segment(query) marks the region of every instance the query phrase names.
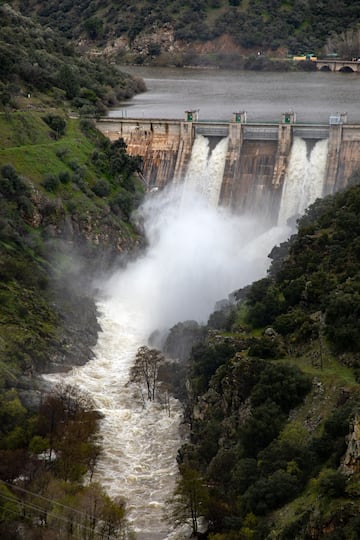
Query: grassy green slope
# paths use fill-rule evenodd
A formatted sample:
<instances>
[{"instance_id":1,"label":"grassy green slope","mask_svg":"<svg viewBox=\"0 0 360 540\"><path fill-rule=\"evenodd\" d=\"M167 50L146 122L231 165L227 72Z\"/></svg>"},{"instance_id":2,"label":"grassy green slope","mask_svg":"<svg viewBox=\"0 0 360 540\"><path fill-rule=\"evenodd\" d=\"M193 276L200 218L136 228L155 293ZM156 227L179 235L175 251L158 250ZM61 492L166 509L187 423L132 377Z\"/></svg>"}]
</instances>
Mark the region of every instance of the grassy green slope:
<instances>
[{"instance_id":1,"label":"grassy green slope","mask_svg":"<svg viewBox=\"0 0 360 540\"><path fill-rule=\"evenodd\" d=\"M68 164L75 161L81 166L89 165L87 169L87 177L89 181L94 181L98 172L91 164L91 154L94 149L92 142L82 133L78 120L67 118L65 135L56 141L55 134L43 120L45 113L31 112L15 112L11 114L2 114L0 126L0 164L13 163L18 172L30 178L38 184L43 180L46 174L56 174L65 170L72 172Z\"/></svg>"},{"instance_id":2,"label":"grassy green slope","mask_svg":"<svg viewBox=\"0 0 360 540\"><path fill-rule=\"evenodd\" d=\"M117 150L87 121L66 118L65 133L60 137L43 121L43 114L35 113L16 112L0 115L0 195L1 199L0 240L2 307L1 314L3 318L0 333L5 344L13 335L21 357L31 354L28 361L36 367L46 364L45 352L48 340L52 340L56 334L55 329L59 322L47 295L49 276L61 279L61 267L67 267L65 251L62 257L60 244L56 247L66 231L65 222L72 222L75 227L68 240L93 250L93 255L105 248L114 253L119 249L131 249L139 239L129 221L130 213L142 196L142 187L133 175L137 167L136 160L127 157L123 149ZM110 170L108 164L113 156L122 158L122 167L129 167L126 173ZM28 341L32 354L25 352L27 348L20 345L23 340ZM40 346L32 334L37 334L40 343L42 334L45 342ZM1 361L6 362L7 345ZM23 360L15 362L21 370Z\"/></svg>"}]
</instances>

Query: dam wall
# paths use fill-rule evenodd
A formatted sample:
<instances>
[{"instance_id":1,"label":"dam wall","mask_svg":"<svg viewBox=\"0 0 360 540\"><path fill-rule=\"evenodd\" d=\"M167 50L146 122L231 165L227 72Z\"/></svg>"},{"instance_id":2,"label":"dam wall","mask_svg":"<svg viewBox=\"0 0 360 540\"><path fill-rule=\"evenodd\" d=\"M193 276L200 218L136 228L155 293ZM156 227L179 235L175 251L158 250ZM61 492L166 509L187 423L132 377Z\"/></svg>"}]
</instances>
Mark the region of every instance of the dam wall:
<instances>
[{"instance_id":1,"label":"dam wall","mask_svg":"<svg viewBox=\"0 0 360 540\"><path fill-rule=\"evenodd\" d=\"M97 128L101 131L112 141L122 138L127 146L127 152L131 155L141 156L143 160L143 175L149 188L157 187L161 188L174 179L181 171L185 170L190 159L194 136L194 131L191 123L168 120L138 120L105 118L97 121Z\"/></svg>"},{"instance_id":2,"label":"dam wall","mask_svg":"<svg viewBox=\"0 0 360 540\"><path fill-rule=\"evenodd\" d=\"M298 124L294 113L285 113L279 123L255 123L247 122L245 113L235 113L231 122L199 121L196 114L186 115L185 120L116 118L112 117L100 118L97 122L97 128L112 141L122 138L126 142L128 154L141 156L143 160L143 177L149 189L162 188L170 183L180 183L184 180L191 158L195 140L200 137L205 137L208 141L208 152L212 153L220 140L227 139L227 148L218 203L241 212L247 209L267 208L270 214L278 214L285 179L288 173L290 159L295 150L294 141L303 141L302 159L306 161L317 154L313 149L322 141L327 141L326 149L323 194L331 193L346 186L349 176L355 171L360 169L360 125L347 123L346 115L330 117L329 124ZM311 165L303 162L304 170ZM302 165L298 162L299 176Z\"/></svg>"}]
</instances>

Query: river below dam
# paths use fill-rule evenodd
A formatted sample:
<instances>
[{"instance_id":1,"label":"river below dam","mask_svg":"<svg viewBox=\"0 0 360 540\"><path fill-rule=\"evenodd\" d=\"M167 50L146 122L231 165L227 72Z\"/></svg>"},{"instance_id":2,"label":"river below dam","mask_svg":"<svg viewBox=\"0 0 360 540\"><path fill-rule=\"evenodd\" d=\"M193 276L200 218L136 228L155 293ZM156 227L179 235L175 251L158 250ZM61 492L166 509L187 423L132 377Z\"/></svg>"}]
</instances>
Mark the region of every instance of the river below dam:
<instances>
[{"instance_id":1,"label":"river below dam","mask_svg":"<svg viewBox=\"0 0 360 540\"><path fill-rule=\"evenodd\" d=\"M328 123L329 116L339 113L348 112L348 122L360 123L359 97L360 93L360 74L355 73L311 72L269 72L175 68L164 68L133 66L118 66L121 70L143 78L148 88L147 92L137 95L110 112L110 116L125 116L135 118L159 118L182 119L185 110L199 109L199 120L230 120L233 112L246 111L249 122L279 122L283 112L293 111L297 114L297 122Z\"/></svg>"},{"instance_id":2,"label":"river below dam","mask_svg":"<svg viewBox=\"0 0 360 540\"><path fill-rule=\"evenodd\" d=\"M170 413L158 403L144 402L136 396L135 388L129 383L129 373L139 347L148 344L148 339L154 330L166 330L180 321L191 320L206 323L218 300L226 298L231 291L265 275L269 261L267 255L275 244L287 237L290 229L278 226L268 230L256 216L235 216L211 203L213 196L211 192L194 191L190 176L184 189L175 188L150 196L141 211L149 243L148 249L136 260L96 283L99 290L98 306L101 331L94 352L94 358L82 367L73 368L69 373L45 376L52 383L65 382L79 387L91 396L102 415L100 430L104 450L97 465L93 480L101 483L112 497L120 497L126 499L130 530L135 532L137 540L181 540L189 537L191 531L188 527L176 529L164 519L168 511L168 499L172 496L178 475L176 454L186 437L186 427L182 425L182 407L175 399L171 400ZM214 181L213 192L218 190Z\"/></svg>"},{"instance_id":3,"label":"river below dam","mask_svg":"<svg viewBox=\"0 0 360 540\"><path fill-rule=\"evenodd\" d=\"M145 403L136 397L129 376L138 348L148 344L149 337L155 330L166 331L180 321L195 320L205 324L217 301L227 298L232 291L265 276L270 261L268 255L273 246L287 239L291 232L287 224L288 218L301 212L322 193L326 155L326 141L319 141L310 151L302 140L296 140L290 158L288 177L285 181L277 224L269 228L269 221L263 221L264 211L260 204L239 216L217 206L226 152L226 140L221 141L210 153L207 141L200 137L194 146L191 161L183 183L148 195L139 212L148 241L148 247L137 259L109 275L101 277L96 284L99 291L97 303L101 328L93 359L84 366L75 368L68 373L48 376L54 382L62 381L77 385L89 393L103 417L100 428L104 450L93 478L102 484L111 496L124 498L127 502L129 526L139 540L182 540L189 537L190 529L176 529L164 518L168 511L168 500L173 493L178 475L176 460L177 451L186 437L186 428L182 424L182 407L174 398L171 402L170 413L158 403ZM248 74L258 91L248 103L239 88L221 102L216 92L225 92L227 83L224 72L207 74L187 70L189 85L182 82L184 70L177 72L170 71L170 83L151 75L153 71L146 70L149 93L137 96L126 107L127 114L147 114L152 117L172 115L181 117L185 106L198 107L211 117L228 117L237 105L262 116L267 112L277 118L289 103L279 101L275 108L258 101L258 112L255 107L260 81L265 79L274 86L275 74ZM353 83L359 92L360 77L340 74L295 74L319 88L316 94L319 104L322 87L334 80L336 100L323 101L321 110L315 109L320 117L312 120L323 121L341 105L341 95L346 95ZM313 101L304 98L309 85L303 95L303 114L309 118ZM298 88L289 101L296 105L301 92ZM203 87L203 102L192 90ZM231 81L241 79L242 74L231 72ZM277 80L281 80L294 74L276 74ZM180 95L187 96L188 106L183 99L176 103ZM360 121L359 113L348 109L349 115L356 113ZM177 91L172 91L175 79ZM143 70L134 69L139 75Z\"/></svg>"}]
</instances>

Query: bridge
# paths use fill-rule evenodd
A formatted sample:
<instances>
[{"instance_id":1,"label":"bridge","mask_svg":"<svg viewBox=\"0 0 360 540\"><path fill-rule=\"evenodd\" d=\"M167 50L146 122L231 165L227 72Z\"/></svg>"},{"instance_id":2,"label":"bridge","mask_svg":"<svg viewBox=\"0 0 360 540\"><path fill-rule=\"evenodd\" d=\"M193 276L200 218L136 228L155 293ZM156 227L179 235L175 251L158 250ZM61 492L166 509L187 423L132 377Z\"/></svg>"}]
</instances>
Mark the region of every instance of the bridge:
<instances>
[{"instance_id":1,"label":"bridge","mask_svg":"<svg viewBox=\"0 0 360 540\"><path fill-rule=\"evenodd\" d=\"M360 60L356 61L354 60L350 61L346 60L338 60L325 59L321 60L315 60L317 70L320 71L343 72L351 72L360 73Z\"/></svg>"}]
</instances>

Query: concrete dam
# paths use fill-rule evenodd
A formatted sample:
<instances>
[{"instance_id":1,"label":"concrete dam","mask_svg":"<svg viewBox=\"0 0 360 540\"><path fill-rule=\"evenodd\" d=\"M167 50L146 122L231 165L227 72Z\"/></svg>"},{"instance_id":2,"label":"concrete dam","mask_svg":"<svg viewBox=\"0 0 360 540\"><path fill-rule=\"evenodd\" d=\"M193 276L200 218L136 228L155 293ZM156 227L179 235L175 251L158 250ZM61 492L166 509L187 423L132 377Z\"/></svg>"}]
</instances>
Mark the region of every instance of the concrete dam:
<instances>
[{"instance_id":1,"label":"concrete dam","mask_svg":"<svg viewBox=\"0 0 360 540\"><path fill-rule=\"evenodd\" d=\"M245 112L234 113L230 122L199 121L197 111L186 111L184 120L111 118L99 118L96 127L112 141L121 138L125 141L129 155L140 155L143 160L143 178L149 190L163 188L169 184L192 183L194 188L205 193L213 203L228 207L239 213L258 211L268 216L269 222L276 223L302 213L308 205L316 199L345 187L351 174L360 168L360 125L348 123L346 114L330 116L328 124L297 124L295 112L284 113L279 123L252 123L247 121Z\"/></svg>"}]
</instances>

